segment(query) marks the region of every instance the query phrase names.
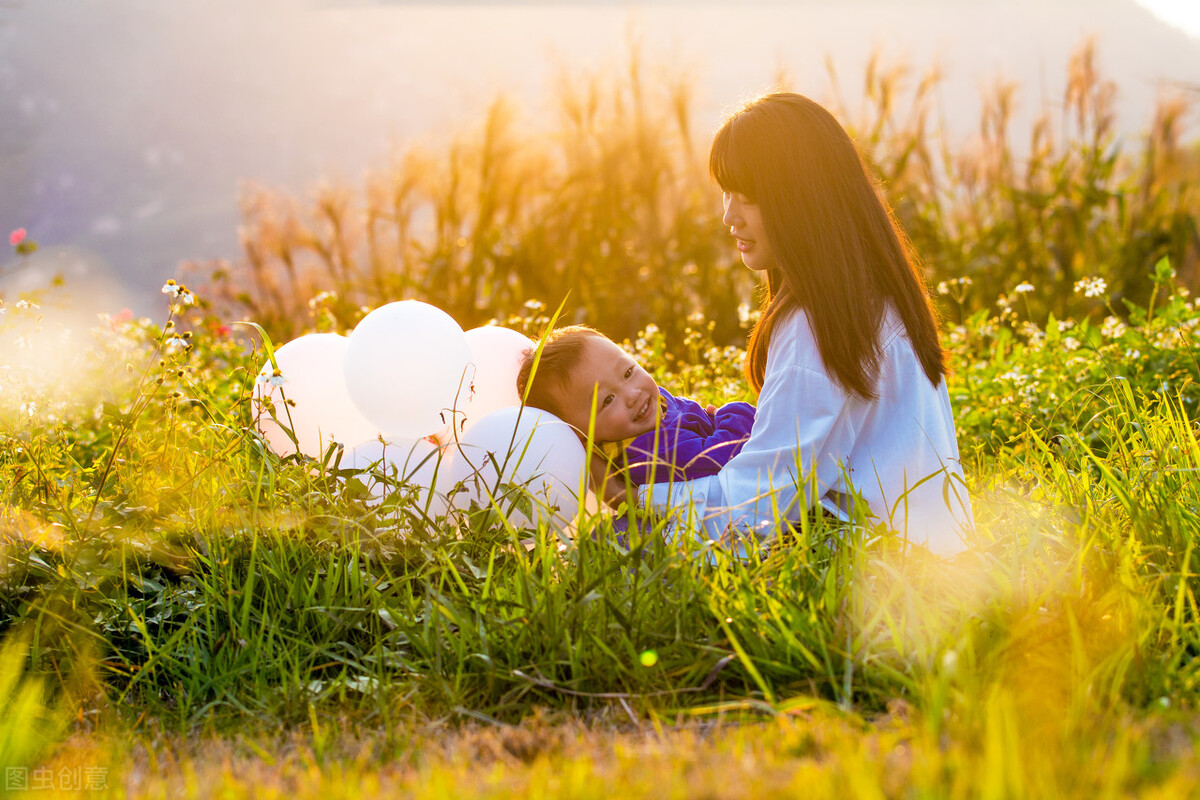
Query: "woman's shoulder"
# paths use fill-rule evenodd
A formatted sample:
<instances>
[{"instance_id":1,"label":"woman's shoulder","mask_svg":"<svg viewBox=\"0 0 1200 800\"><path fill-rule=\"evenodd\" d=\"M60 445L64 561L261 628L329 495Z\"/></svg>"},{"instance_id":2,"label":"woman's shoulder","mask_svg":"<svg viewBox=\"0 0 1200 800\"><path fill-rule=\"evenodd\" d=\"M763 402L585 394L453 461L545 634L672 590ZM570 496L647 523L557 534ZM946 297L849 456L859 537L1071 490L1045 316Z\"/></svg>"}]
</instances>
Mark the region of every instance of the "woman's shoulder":
<instances>
[{"instance_id":1,"label":"woman's shoulder","mask_svg":"<svg viewBox=\"0 0 1200 800\"><path fill-rule=\"evenodd\" d=\"M803 308L795 307L782 313L772 327L768 358L767 369L780 366L820 367L822 363L815 335L812 330L808 314Z\"/></svg>"}]
</instances>

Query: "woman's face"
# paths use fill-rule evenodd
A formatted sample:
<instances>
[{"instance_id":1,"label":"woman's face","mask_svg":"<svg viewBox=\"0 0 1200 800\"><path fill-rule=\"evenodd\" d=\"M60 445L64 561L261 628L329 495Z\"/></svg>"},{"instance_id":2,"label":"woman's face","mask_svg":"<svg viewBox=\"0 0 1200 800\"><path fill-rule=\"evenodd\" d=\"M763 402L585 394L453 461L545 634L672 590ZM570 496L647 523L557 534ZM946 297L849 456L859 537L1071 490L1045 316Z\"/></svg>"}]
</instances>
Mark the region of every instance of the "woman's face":
<instances>
[{"instance_id":1,"label":"woman's face","mask_svg":"<svg viewBox=\"0 0 1200 800\"><path fill-rule=\"evenodd\" d=\"M760 207L741 193L725 191L723 195L724 216L723 221L729 228L745 266L754 271L764 271L774 266L774 256L764 226Z\"/></svg>"}]
</instances>

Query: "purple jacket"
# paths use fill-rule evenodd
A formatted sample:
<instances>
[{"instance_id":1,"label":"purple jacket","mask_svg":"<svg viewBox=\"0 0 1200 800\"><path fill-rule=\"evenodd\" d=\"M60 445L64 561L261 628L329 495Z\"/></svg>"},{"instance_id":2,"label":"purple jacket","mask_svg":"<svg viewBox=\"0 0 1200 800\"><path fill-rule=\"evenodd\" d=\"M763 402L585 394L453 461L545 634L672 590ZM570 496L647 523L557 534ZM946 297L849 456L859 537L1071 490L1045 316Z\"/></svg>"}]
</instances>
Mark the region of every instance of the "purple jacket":
<instances>
[{"instance_id":1,"label":"purple jacket","mask_svg":"<svg viewBox=\"0 0 1200 800\"><path fill-rule=\"evenodd\" d=\"M657 428L633 439L624 451L628 463L630 480L635 485L655 482L684 481L715 474L738 453L749 436L755 416L755 405L743 402L732 402L719 407L714 416L710 416L705 407L692 400L676 397L660 387L659 391L664 404L661 423ZM657 462L652 475L650 461Z\"/></svg>"}]
</instances>

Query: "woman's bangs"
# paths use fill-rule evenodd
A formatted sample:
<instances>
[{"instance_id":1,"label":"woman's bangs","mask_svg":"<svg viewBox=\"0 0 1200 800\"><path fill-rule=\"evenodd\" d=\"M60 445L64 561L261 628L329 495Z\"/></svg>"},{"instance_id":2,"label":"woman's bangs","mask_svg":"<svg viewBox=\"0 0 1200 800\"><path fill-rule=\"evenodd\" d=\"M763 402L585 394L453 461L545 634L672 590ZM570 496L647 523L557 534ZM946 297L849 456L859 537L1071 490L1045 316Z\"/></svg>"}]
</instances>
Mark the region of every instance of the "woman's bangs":
<instances>
[{"instance_id":1,"label":"woman's bangs","mask_svg":"<svg viewBox=\"0 0 1200 800\"><path fill-rule=\"evenodd\" d=\"M736 192L752 200L756 200L758 196L758 183L752 159L753 148L738 145L734 131L736 118L728 121L715 137L710 153L710 173L724 191Z\"/></svg>"}]
</instances>

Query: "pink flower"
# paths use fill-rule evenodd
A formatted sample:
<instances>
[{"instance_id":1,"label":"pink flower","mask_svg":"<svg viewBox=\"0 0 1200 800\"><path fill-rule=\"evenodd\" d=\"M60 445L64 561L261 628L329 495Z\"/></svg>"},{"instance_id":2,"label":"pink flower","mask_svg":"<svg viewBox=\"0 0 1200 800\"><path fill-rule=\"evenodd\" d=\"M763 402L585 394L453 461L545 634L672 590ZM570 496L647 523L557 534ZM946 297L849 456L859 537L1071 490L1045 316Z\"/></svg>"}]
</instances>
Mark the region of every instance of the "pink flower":
<instances>
[{"instance_id":1,"label":"pink flower","mask_svg":"<svg viewBox=\"0 0 1200 800\"><path fill-rule=\"evenodd\" d=\"M19 228L11 232L9 239L10 245L14 247L18 246L26 239L27 233L24 228Z\"/></svg>"},{"instance_id":2,"label":"pink flower","mask_svg":"<svg viewBox=\"0 0 1200 800\"><path fill-rule=\"evenodd\" d=\"M111 329L116 330L132 321L133 317L132 311L128 308L122 308L118 313L110 317L109 324Z\"/></svg>"}]
</instances>

